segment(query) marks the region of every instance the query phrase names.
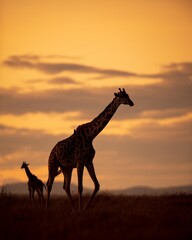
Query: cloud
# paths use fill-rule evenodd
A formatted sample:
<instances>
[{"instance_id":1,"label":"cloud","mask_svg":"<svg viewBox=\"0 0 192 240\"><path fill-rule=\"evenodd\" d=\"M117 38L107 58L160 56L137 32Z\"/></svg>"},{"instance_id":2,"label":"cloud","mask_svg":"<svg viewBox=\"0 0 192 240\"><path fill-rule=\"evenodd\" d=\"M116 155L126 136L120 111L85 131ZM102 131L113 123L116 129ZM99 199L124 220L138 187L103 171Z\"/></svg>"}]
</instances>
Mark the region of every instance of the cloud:
<instances>
[{"instance_id":1,"label":"cloud","mask_svg":"<svg viewBox=\"0 0 192 240\"><path fill-rule=\"evenodd\" d=\"M21 55L23 56L11 56L3 62L3 64L9 67L14 68L23 68L34 69L43 72L47 74L55 74L67 72L79 73L94 74L98 74L104 77L114 77L112 76L127 77L134 76L137 74L129 72L117 70L109 69L103 69L96 67L81 64L77 63L56 63L44 62L40 61L40 57L36 56L38 55L32 56L25 56Z\"/></svg>"},{"instance_id":2,"label":"cloud","mask_svg":"<svg viewBox=\"0 0 192 240\"><path fill-rule=\"evenodd\" d=\"M164 84L168 84L172 85L177 84L183 85L186 84L191 86L192 84L192 62L182 62L180 63L172 63L168 65L163 66L162 72L155 74L141 74L138 76L142 77L147 78L156 78L165 80L161 83Z\"/></svg>"},{"instance_id":3,"label":"cloud","mask_svg":"<svg viewBox=\"0 0 192 240\"><path fill-rule=\"evenodd\" d=\"M114 69L104 69L93 66L86 65L77 63L61 62L49 62L43 60L52 58L58 61L59 56L55 55L44 56L36 55L15 55L11 56L3 62L4 65L13 68L18 68L23 69L25 68L32 69L48 74L53 74L51 75L62 73L72 73L93 74L97 74L98 76L92 78L99 80L99 79L117 77L121 77L125 78L130 77L135 78L133 77L141 78L160 79L164 80L162 84L187 84L191 86L192 82L192 63L190 62L173 63L163 66L162 71L158 73L154 74L144 74ZM60 56L62 60L65 57Z\"/></svg>"},{"instance_id":4,"label":"cloud","mask_svg":"<svg viewBox=\"0 0 192 240\"><path fill-rule=\"evenodd\" d=\"M164 119L148 119L148 121L143 121L143 124L137 125L137 127L133 130L133 134L132 134L135 138L142 139L148 141L154 141L158 139L160 139L163 141L173 141L173 140L178 142L178 144L183 141L187 141L191 142L192 140L191 134L192 128L192 112L190 113L179 117L175 117Z\"/></svg>"},{"instance_id":5,"label":"cloud","mask_svg":"<svg viewBox=\"0 0 192 240\"><path fill-rule=\"evenodd\" d=\"M12 153L16 151L22 151L22 149L27 148L28 148L35 151L46 151L47 149L53 147L51 146L64 136L56 136L49 134L46 133L40 130L32 130L21 128L20 129L12 127L8 127L5 125L0 125L0 143L1 141L0 147L1 157L8 154L8 153Z\"/></svg>"},{"instance_id":6,"label":"cloud","mask_svg":"<svg viewBox=\"0 0 192 240\"><path fill-rule=\"evenodd\" d=\"M22 60L31 61L47 60L54 59L65 59L76 60L81 58L79 57L63 55L59 55L55 54L46 55L30 54L24 54L22 55L13 55L8 58L15 60L16 61L20 59Z\"/></svg>"},{"instance_id":7,"label":"cloud","mask_svg":"<svg viewBox=\"0 0 192 240\"><path fill-rule=\"evenodd\" d=\"M170 109L158 110L153 110L143 111L140 115L140 117L145 118L160 119L158 118L162 119L176 117L180 117L185 115L191 111L191 109L189 108L184 108L180 109L174 108L176 109L172 109L168 108Z\"/></svg>"},{"instance_id":8,"label":"cloud","mask_svg":"<svg viewBox=\"0 0 192 240\"><path fill-rule=\"evenodd\" d=\"M73 79L68 77L55 77L57 78L53 78L48 81L48 83L53 84L60 84L58 85L63 84L80 84L78 83Z\"/></svg>"},{"instance_id":9,"label":"cloud","mask_svg":"<svg viewBox=\"0 0 192 240\"><path fill-rule=\"evenodd\" d=\"M20 169L22 162L25 161L29 163L29 162L39 166L45 165L45 158L46 152L40 151L35 150L37 151L32 150L28 147L24 148L21 149L23 150L17 150L13 152L10 152L0 158L0 163L1 169L6 168L12 169L16 167L18 167L18 169ZM41 160L41 161L39 164L38 162ZM30 155L30 159L29 157Z\"/></svg>"},{"instance_id":10,"label":"cloud","mask_svg":"<svg viewBox=\"0 0 192 240\"><path fill-rule=\"evenodd\" d=\"M112 119L107 127L102 131L101 135L116 136L127 136L131 138L138 139L154 139L170 139L175 138L181 141L185 139L192 140L191 135L192 111L187 111L182 113L182 115L165 117L160 114L156 115L154 119L149 115L144 114L139 117L130 119L131 118L123 119ZM45 114L41 113L17 115L2 115L0 120L0 124L6 127L9 131L2 128L1 134L8 135L12 134L11 128L20 131L23 136L26 130L40 132L44 134L48 134L57 136L62 135L66 137L70 136L78 125L89 122L92 119L86 119L77 112L68 112L59 114L53 113Z\"/></svg>"},{"instance_id":11,"label":"cloud","mask_svg":"<svg viewBox=\"0 0 192 240\"><path fill-rule=\"evenodd\" d=\"M167 70L173 72L178 72L183 73L184 76L191 76L192 74L192 63L190 62L183 62L179 63L174 63L167 65L164 66L165 70Z\"/></svg>"},{"instance_id":12,"label":"cloud","mask_svg":"<svg viewBox=\"0 0 192 240\"><path fill-rule=\"evenodd\" d=\"M156 74L140 75L141 78L149 78L162 79L163 81L154 84L143 86L134 85L130 86L128 84L124 86L135 104L134 108L131 110L125 106L120 107L117 114L114 116L114 120L125 119L152 119L156 120L170 118L170 119L185 116L192 108L191 94L192 90L192 71L191 69L192 63L182 62L184 63L174 63L164 66L161 72ZM32 113L42 113L49 114L53 112L59 114L70 112L77 112L81 113L78 117L77 122L86 119L90 121L98 115L114 97L113 93L117 90L111 87L99 88L90 89L82 85L82 87L75 89L55 89L24 93L20 93L17 89L0 89L0 114L12 114L14 115ZM51 84L78 84L74 79L60 76L62 77L54 77L47 80ZM39 56L13 56L9 58L17 62L26 60L32 63L34 59L36 63ZM94 67L88 68L84 66L85 71L98 69ZM105 70L104 71L112 74L114 70ZM78 65L72 65L71 71ZM82 69L83 64L78 67ZM117 74L119 72L115 70Z\"/></svg>"},{"instance_id":13,"label":"cloud","mask_svg":"<svg viewBox=\"0 0 192 240\"><path fill-rule=\"evenodd\" d=\"M109 91L106 89L106 93L98 90L94 90L94 95L92 91L84 89L78 90L51 90L35 92L25 93L20 93L15 89L0 89L0 110L1 114L5 114L9 113L16 114L22 114L28 112L56 112L81 111L82 113L89 112L96 112L101 110L104 106L106 100L104 99L109 97L111 101L113 97L113 92L109 95Z\"/></svg>"},{"instance_id":14,"label":"cloud","mask_svg":"<svg viewBox=\"0 0 192 240\"><path fill-rule=\"evenodd\" d=\"M83 116L78 112L67 112L65 113L51 113L47 114L43 113L31 113L20 115L14 115L10 114L6 115L2 115L0 119L0 124L3 124L10 127L14 127L18 129L38 130L55 135L61 134L66 135L71 134L76 127L84 122L89 122L85 118L83 122L79 119Z\"/></svg>"},{"instance_id":15,"label":"cloud","mask_svg":"<svg viewBox=\"0 0 192 240\"><path fill-rule=\"evenodd\" d=\"M54 112L62 113L70 111L79 111L86 119L91 119L98 115L114 97L113 93L118 89L108 87L100 89L100 88L91 89L87 88L71 89L55 89L40 91L36 91L24 93L20 93L17 89L0 89L0 114L19 114L41 112L45 113ZM182 111L182 109L191 109L192 105L191 97L192 87L190 84L174 84L170 85L160 83L147 86L124 86L135 104L134 108L130 110L127 106L121 106L114 118L127 118L140 117L141 113L149 111L160 111L165 114L177 114L175 109ZM54 79L53 82L70 82L74 83L72 79L61 79ZM124 108L128 111L123 110Z\"/></svg>"},{"instance_id":16,"label":"cloud","mask_svg":"<svg viewBox=\"0 0 192 240\"><path fill-rule=\"evenodd\" d=\"M82 85L82 83L75 81L73 78L64 76L57 76L59 77L47 78L41 78L31 79L25 80L26 85L27 84L31 84L29 85L34 86L34 84L43 83L51 85L65 86L69 85L78 86Z\"/></svg>"},{"instance_id":17,"label":"cloud","mask_svg":"<svg viewBox=\"0 0 192 240\"><path fill-rule=\"evenodd\" d=\"M117 158L112 155L121 153L121 158L130 163L137 162L148 162L146 163L165 162L191 162L191 138L189 128L191 121L187 123L183 122L177 124L177 129L170 126L158 126L147 124L139 125L134 131L135 136L129 135L120 135L116 136L101 134L94 140L94 144L97 154L100 154L97 161L103 161L102 153L113 158L113 162ZM27 149L31 152L42 152L45 154L45 158L35 160L35 163L41 165L42 161L46 164L50 152L54 145L59 141L67 137L62 134L57 136L38 130L20 129L8 127L0 124L0 139L1 143L0 147L1 157L8 156L16 152L18 153L23 151L23 149ZM182 159L179 157L182 156Z\"/></svg>"}]
</instances>

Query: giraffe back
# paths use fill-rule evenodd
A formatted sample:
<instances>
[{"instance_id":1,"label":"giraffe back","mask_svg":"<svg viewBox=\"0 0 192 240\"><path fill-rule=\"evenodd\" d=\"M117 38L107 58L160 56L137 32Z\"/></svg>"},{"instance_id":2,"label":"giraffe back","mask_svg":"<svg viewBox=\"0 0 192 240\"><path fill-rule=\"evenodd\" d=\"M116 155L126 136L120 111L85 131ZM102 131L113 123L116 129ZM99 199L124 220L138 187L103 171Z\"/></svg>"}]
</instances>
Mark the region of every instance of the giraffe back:
<instances>
[{"instance_id":1,"label":"giraffe back","mask_svg":"<svg viewBox=\"0 0 192 240\"><path fill-rule=\"evenodd\" d=\"M86 134L85 126L82 125L77 128L72 135L68 138L58 142L54 147L51 152L49 159L49 163L50 167L54 165L57 161L58 166L68 167L72 168L76 168L77 167L77 163L80 162L85 165L92 161L95 154L95 151L92 144L92 139L89 138Z\"/></svg>"}]
</instances>

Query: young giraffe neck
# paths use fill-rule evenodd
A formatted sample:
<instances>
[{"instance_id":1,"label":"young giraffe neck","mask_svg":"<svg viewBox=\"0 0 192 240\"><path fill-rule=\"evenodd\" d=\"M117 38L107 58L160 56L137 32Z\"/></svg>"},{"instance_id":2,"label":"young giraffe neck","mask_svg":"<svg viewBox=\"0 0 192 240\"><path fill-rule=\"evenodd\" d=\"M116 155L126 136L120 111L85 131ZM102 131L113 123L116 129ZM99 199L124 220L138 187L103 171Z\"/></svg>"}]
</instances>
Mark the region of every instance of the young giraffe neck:
<instances>
[{"instance_id":1,"label":"young giraffe neck","mask_svg":"<svg viewBox=\"0 0 192 240\"><path fill-rule=\"evenodd\" d=\"M88 135L93 139L102 131L111 119L120 105L120 103L114 98L104 110L95 118L89 123L88 124Z\"/></svg>"},{"instance_id":2,"label":"young giraffe neck","mask_svg":"<svg viewBox=\"0 0 192 240\"><path fill-rule=\"evenodd\" d=\"M28 167L26 165L25 170L26 174L29 179L34 175L30 172L30 171Z\"/></svg>"}]
</instances>

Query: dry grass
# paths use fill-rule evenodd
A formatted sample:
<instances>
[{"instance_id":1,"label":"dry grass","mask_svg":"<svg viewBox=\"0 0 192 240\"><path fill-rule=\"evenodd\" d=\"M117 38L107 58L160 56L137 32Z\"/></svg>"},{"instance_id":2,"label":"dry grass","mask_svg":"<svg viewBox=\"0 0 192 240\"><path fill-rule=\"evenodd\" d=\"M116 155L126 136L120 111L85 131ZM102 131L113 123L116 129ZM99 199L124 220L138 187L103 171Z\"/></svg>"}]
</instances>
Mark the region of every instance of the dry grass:
<instances>
[{"instance_id":1,"label":"dry grass","mask_svg":"<svg viewBox=\"0 0 192 240\"><path fill-rule=\"evenodd\" d=\"M28 196L15 196L2 192L0 195L0 238L3 239L54 239L75 240L98 239L102 240L106 239L114 240L139 239L156 240L160 239L163 240L178 239L183 240L192 239L192 195L152 196L118 196L107 194L101 194L97 196L92 207L88 211L81 213L72 213L68 200L64 197L52 197L50 208L47 212L44 207L34 206L29 206ZM83 199L87 200L87 196Z\"/></svg>"}]
</instances>

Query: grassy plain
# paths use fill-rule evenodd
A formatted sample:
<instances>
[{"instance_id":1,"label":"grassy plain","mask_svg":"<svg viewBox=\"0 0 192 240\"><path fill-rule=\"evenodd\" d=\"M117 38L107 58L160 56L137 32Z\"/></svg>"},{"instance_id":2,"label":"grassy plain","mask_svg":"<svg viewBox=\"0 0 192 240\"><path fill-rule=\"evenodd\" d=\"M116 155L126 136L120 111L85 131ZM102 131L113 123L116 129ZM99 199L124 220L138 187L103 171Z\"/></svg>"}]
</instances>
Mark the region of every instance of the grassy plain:
<instances>
[{"instance_id":1,"label":"grassy plain","mask_svg":"<svg viewBox=\"0 0 192 240\"><path fill-rule=\"evenodd\" d=\"M83 240L134 240L159 240L183 240L192 239L192 195L184 195L142 196L132 196L114 195L103 193L97 196L91 208L84 212L80 213L76 212L72 212L68 201L66 197L52 197L51 200L50 208L47 212L43 206L29 205L28 196L17 196L2 192L0 194L0 240L23 239L43 239ZM75 201L78 206L77 195ZM85 196L84 201L89 197Z\"/></svg>"}]
</instances>

